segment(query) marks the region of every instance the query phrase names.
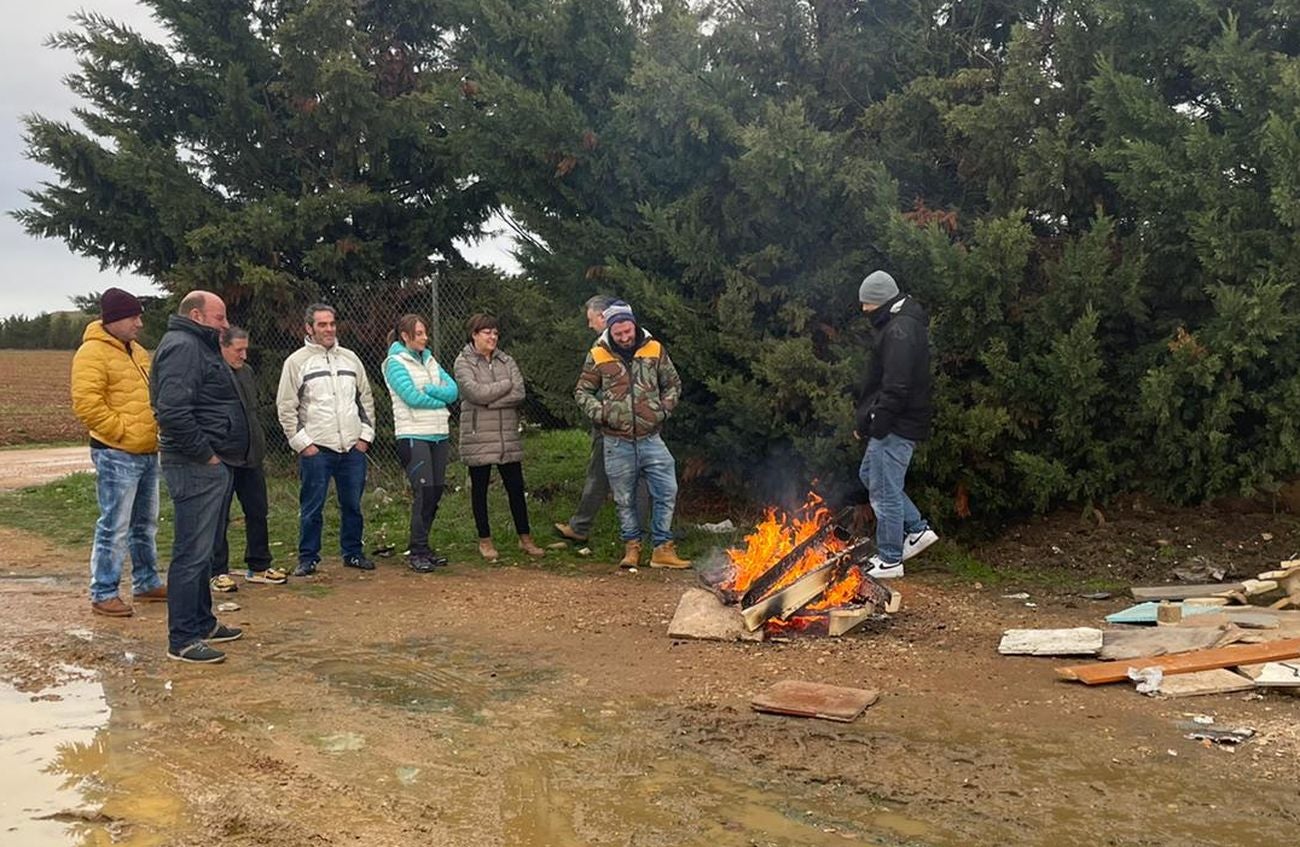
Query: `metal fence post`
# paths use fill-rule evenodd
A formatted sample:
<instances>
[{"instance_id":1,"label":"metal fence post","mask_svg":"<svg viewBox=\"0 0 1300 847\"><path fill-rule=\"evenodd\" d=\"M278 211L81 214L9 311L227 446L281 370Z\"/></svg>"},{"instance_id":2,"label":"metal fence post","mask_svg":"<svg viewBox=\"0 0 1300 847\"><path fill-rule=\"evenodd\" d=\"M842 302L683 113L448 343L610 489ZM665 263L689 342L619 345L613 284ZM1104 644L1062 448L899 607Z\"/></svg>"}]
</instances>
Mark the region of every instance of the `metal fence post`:
<instances>
[{"instance_id":1,"label":"metal fence post","mask_svg":"<svg viewBox=\"0 0 1300 847\"><path fill-rule=\"evenodd\" d=\"M430 286L430 308L429 347L440 360L442 355L440 326L441 322L440 315L439 292L439 271L436 267L431 275Z\"/></svg>"}]
</instances>

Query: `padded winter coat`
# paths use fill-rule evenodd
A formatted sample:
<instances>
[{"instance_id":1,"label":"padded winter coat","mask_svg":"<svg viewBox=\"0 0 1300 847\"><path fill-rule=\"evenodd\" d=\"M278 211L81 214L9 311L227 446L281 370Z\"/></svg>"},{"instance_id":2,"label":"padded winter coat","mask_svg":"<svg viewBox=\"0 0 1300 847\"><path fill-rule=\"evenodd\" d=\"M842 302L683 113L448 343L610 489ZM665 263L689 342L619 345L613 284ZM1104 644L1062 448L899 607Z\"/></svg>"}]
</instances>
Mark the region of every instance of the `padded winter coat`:
<instances>
[{"instance_id":1,"label":"padded winter coat","mask_svg":"<svg viewBox=\"0 0 1300 847\"><path fill-rule=\"evenodd\" d=\"M930 435L933 412L931 370L928 332L929 316L925 309L909 296L900 294L896 299L884 304L870 315L874 334L874 347L863 383L860 389L856 420L857 431L861 437L883 438L892 433L914 441L926 440Z\"/></svg>"},{"instance_id":2,"label":"padded winter coat","mask_svg":"<svg viewBox=\"0 0 1300 847\"><path fill-rule=\"evenodd\" d=\"M519 408L525 397L525 384L520 370L512 357L496 349L490 360L478 353L470 342L460 353L454 363L453 373L461 395L461 411L459 425L459 447L461 460L467 467L523 461Z\"/></svg>"},{"instance_id":3,"label":"padded winter coat","mask_svg":"<svg viewBox=\"0 0 1300 847\"><path fill-rule=\"evenodd\" d=\"M384 366L384 379L392 399L395 436L399 438L417 438L431 440L443 440L449 435L449 414L446 407L458 399L458 387L449 373L442 368L427 348L418 356L398 340L390 346Z\"/></svg>"},{"instance_id":4,"label":"padded winter coat","mask_svg":"<svg viewBox=\"0 0 1300 847\"><path fill-rule=\"evenodd\" d=\"M575 388L575 399L584 413L606 436L630 440L645 438L658 434L676 407L682 390L681 379L663 344L638 327L635 351L629 362L617 353L606 329L589 352Z\"/></svg>"},{"instance_id":5,"label":"padded winter coat","mask_svg":"<svg viewBox=\"0 0 1300 847\"><path fill-rule=\"evenodd\" d=\"M312 445L338 452L349 452L359 439L373 444L375 415L371 387L363 365L355 353L338 345L327 348L304 338L304 346L289 356L284 363L277 394L277 413L282 428L291 449L297 454Z\"/></svg>"},{"instance_id":6,"label":"padded winter coat","mask_svg":"<svg viewBox=\"0 0 1300 847\"><path fill-rule=\"evenodd\" d=\"M173 314L168 321L168 329L156 350L151 377L151 400L159 428L159 445L163 454L176 454L197 462L208 462L214 455L231 464L246 464L250 447L249 425L232 371L220 354L217 331L183 316Z\"/></svg>"},{"instance_id":7,"label":"padded winter coat","mask_svg":"<svg viewBox=\"0 0 1300 847\"><path fill-rule=\"evenodd\" d=\"M125 343L108 333L99 319L86 326L81 345L74 356L71 372L71 390L73 411L94 439L112 448L135 454L151 454L158 450L158 427L150 404L149 377L151 364L149 353L138 343L131 344L129 352Z\"/></svg>"}]
</instances>

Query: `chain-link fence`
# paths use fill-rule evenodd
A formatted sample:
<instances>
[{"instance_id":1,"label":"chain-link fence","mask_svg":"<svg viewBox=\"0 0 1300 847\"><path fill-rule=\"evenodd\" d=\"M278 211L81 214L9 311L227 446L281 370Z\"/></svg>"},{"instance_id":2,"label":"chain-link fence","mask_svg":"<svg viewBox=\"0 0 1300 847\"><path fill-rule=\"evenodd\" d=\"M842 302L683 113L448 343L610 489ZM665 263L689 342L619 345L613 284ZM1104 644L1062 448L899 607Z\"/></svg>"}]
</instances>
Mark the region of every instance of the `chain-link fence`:
<instances>
[{"instance_id":1,"label":"chain-link fence","mask_svg":"<svg viewBox=\"0 0 1300 847\"><path fill-rule=\"evenodd\" d=\"M466 323L477 312L495 313L492 305L502 286L502 278L491 270L442 271L425 279L401 283L354 286L309 294L252 297L242 300L230 296L230 321L250 331L249 363L258 377L260 399L259 410L273 464L278 453L289 459L285 438L276 418L274 400L283 361L304 342L305 310L311 303L324 302L336 310L339 344L359 355L373 391L376 417L376 438L371 450L371 472L383 476L401 473L393 430L392 404L382 374L389 345L388 336L401 314L417 313L426 321L430 351L447 371L452 372L455 359L468 342ZM522 412L526 422L536 425L556 423L556 412L543 404L531 385ZM451 407L454 447L459 403ZM508 325L502 337L502 350L511 352ZM527 383L531 381L529 362L520 362ZM580 359L571 364L575 378Z\"/></svg>"}]
</instances>

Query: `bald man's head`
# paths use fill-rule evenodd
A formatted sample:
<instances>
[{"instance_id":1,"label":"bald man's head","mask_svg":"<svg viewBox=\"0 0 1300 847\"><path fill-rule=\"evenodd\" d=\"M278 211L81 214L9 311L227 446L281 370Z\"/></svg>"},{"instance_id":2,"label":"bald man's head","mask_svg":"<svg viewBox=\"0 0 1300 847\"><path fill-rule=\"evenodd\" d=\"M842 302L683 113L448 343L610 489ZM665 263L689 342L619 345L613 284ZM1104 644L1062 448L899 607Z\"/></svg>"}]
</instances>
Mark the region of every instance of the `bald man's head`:
<instances>
[{"instance_id":1,"label":"bald man's head","mask_svg":"<svg viewBox=\"0 0 1300 847\"><path fill-rule=\"evenodd\" d=\"M178 314L189 318L199 324L211 327L219 331L223 331L229 326L226 313L226 307L223 300L211 292L200 290L195 290L186 295L182 300L178 309Z\"/></svg>"}]
</instances>

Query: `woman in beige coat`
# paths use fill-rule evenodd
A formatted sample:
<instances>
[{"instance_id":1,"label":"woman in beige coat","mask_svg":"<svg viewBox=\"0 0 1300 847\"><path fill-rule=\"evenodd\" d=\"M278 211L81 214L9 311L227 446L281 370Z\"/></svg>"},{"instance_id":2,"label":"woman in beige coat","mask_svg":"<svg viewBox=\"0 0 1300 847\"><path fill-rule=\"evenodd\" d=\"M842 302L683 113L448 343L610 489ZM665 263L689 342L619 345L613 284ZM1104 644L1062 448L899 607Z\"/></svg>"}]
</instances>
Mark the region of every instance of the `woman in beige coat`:
<instances>
[{"instance_id":1,"label":"woman in beige coat","mask_svg":"<svg viewBox=\"0 0 1300 847\"><path fill-rule=\"evenodd\" d=\"M520 547L530 556L539 557L545 553L531 538L522 467L523 449L520 428L519 408L526 396L522 375L513 358L498 349L499 329L497 320L489 315L475 314L468 321L469 342L455 360L453 371L461 396L459 456L469 470L472 508L478 533L480 555L490 562L500 557L492 541L488 514L487 495L491 466L496 465L506 492Z\"/></svg>"}]
</instances>

